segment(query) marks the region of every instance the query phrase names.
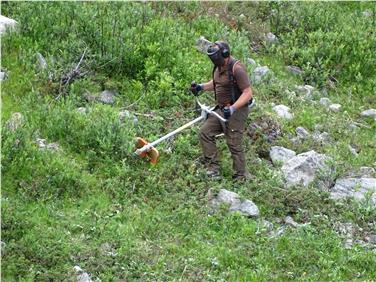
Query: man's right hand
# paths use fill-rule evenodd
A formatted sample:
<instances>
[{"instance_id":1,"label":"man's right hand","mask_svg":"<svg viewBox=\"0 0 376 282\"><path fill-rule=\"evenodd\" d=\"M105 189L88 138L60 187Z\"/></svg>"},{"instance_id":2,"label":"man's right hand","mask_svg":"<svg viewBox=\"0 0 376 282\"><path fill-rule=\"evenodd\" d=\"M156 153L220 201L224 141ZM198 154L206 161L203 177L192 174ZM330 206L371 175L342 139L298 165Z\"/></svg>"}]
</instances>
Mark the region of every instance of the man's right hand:
<instances>
[{"instance_id":1,"label":"man's right hand","mask_svg":"<svg viewBox=\"0 0 376 282\"><path fill-rule=\"evenodd\" d=\"M198 84L194 81L191 83L190 90L196 97L199 93L199 92L203 90L203 86L200 84Z\"/></svg>"}]
</instances>

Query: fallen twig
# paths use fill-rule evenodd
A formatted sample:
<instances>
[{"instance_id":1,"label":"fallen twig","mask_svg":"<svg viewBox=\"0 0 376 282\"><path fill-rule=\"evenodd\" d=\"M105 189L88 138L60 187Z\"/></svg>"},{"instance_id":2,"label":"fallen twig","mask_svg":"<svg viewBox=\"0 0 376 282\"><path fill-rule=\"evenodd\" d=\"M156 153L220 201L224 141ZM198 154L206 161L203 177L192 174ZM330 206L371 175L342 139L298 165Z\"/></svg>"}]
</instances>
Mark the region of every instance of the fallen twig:
<instances>
[{"instance_id":1,"label":"fallen twig","mask_svg":"<svg viewBox=\"0 0 376 282\"><path fill-rule=\"evenodd\" d=\"M84 72L85 73L80 73L79 69L82 62L85 56L87 49L88 48L86 48L81 56L81 57L78 63L75 68L66 75L62 77L60 81L59 94L55 99L56 100L60 99L63 93L63 88L64 88L76 78L79 77L81 77L88 73L88 71Z\"/></svg>"}]
</instances>

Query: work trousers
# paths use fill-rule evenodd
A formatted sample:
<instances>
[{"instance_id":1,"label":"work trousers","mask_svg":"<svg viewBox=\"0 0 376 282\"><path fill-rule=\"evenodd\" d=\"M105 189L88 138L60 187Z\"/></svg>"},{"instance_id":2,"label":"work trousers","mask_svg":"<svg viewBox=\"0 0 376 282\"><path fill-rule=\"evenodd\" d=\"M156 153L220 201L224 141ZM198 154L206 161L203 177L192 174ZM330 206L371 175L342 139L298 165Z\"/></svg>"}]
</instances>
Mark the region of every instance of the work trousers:
<instances>
[{"instance_id":1,"label":"work trousers","mask_svg":"<svg viewBox=\"0 0 376 282\"><path fill-rule=\"evenodd\" d=\"M203 151L204 159L210 170L219 170L219 155L216 143L216 136L221 133L224 133L227 145L230 151L232 157L233 163L234 176L246 176L246 163L244 150L242 144L243 134L245 130L245 126L249 111L248 106L244 106L237 110L229 119L225 124L213 115L209 115L208 119L204 123L200 131L200 135L199 135L201 146ZM214 111L223 117L223 111L218 108Z\"/></svg>"}]
</instances>

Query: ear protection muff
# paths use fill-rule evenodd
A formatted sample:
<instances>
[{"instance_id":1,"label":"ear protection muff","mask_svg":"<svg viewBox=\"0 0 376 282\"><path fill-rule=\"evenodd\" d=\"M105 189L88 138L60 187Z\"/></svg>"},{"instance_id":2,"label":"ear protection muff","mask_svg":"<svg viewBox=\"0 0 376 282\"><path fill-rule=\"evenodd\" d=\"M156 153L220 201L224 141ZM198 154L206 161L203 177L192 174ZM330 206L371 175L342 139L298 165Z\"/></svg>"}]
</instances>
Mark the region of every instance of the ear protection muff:
<instances>
[{"instance_id":1,"label":"ear protection muff","mask_svg":"<svg viewBox=\"0 0 376 282\"><path fill-rule=\"evenodd\" d=\"M216 41L215 44L218 45L221 51L223 58L226 58L230 56L230 52L228 48L227 49L225 45L224 47L224 44L220 41Z\"/></svg>"}]
</instances>

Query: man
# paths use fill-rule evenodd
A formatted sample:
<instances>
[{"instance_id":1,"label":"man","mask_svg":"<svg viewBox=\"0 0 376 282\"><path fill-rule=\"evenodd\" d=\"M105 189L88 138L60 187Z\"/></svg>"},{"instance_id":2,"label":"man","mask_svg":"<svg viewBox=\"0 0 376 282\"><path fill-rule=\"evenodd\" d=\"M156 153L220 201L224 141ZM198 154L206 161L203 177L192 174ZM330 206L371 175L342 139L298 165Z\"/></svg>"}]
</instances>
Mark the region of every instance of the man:
<instances>
[{"instance_id":1,"label":"man","mask_svg":"<svg viewBox=\"0 0 376 282\"><path fill-rule=\"evenodd\" d=\"M214 116L209 116L201 128L199 137L204 157L204 161L207 166L207 176L218 179L220 176L219 154L216 146L216 134L224 133L228 147L232 155L234 175L233 173L233 180L244 180L249 175L246 169L246 164L245 155L242 144L243 133L245 129L245 125L249 110L248 105L252 98L252 92L248 75L245 67L242 63L231 56L229 45L223 41L218 41L208 48L207 53L214 65L213 74L213 79L208 82L200 84L191 84L191 90L195 95L201 91L214 91L217 105L215 111L228 120L225 124Z\"/></svg>"}]
</instances>

